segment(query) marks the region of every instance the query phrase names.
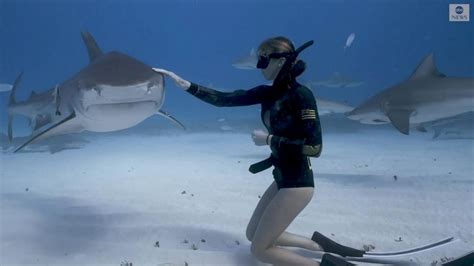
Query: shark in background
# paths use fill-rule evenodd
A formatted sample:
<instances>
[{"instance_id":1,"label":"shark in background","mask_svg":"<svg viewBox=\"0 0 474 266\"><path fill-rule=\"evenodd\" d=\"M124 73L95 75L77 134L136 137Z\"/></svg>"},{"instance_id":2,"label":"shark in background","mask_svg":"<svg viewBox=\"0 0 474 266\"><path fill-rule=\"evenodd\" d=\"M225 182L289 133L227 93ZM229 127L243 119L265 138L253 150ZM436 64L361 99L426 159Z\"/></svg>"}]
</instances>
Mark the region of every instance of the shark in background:
<instances>
[{"instance_id":1,"label":"shark in background","mask_svg":"<svg viewBox=\"0 0 474 266\"><path fill-rule=\"evenodd\" d=\"M13 86L11 84L1 83L0 84L0 92L6 92L11 91L11 90Z\"/></svg>"},{"instance_id":2,"label":"shark in background","mask_svg":"<svg viewBox=\"0 0 474 266\"><path fill-rule=\"evenodd\" d=\"M468 112L462 114L450 117L432 121L424 123L417 127L417 130L424 132L433 131L432 139L474 139L474 112Z\"/></svg>"},{"instance_id":3,"label":"shark in background","mask_svg":"<svg viewBox=\"0 0 474 266\"><path fill-rule=\"evenodd\" d=\"M390 123L399 131L404 134L408 135L411 127L417 127L424 123L454 116L467 112L474 111L474 78L468 77L448 77L438 71L435 62L434 54L429 54L422 61L410 77L409 79L376 94L347 114L347 118L366 124L383 124Z\"/></svg>"},{"instance_id":4,"label":"shark in background","mask_svg":"<svg viewBox=\"0 0 474 266\"><path fill-rule=\"evenodd\" d=\"M15 153L34 141L52 136L88 131L95 132L110 132L133 127L147 118L156 114L162 115L184 128L182 124L166 112L161 110L165 97L164 79L162 75L156 72L149 66L125 54L114 51L107 53L103 53L90 33L83 31L82 36L89 55L90 63L71 78L46 91L39 93L32 92L30 97L24 101L18 102L15 97L22 75L18 76L13 85L8 106L8 139L12 142L13 134L12 118L16 115L26 116L29 120L33 131L29 139L17 148Z\"/></svg>"},{"instance_id":5,"label":"shark in background","mask_svg":"<svg viewBox=\"0 0 474 266\"><path fill-rule=\"evenodd\" d=\"M326 80L315 81L311 81L307 84L318 87L339 88L349 88L358 87L364 84L364 82L355 80L350 77L342 75L342 74L338 72L334 72L330 78Z\"/></svg>"},{"instance_id":6,"label":"shark in background","mask_svg":"<svg viewBox=\"0 0 474 266\"><path fill-rule=\"evenodd\" d=\"M66 150L72 150L81 149L91 142L81 134L67 134L45 139L41 141L31 143L27 146L23 148L24 151L33 152L48 152L51 154L57 153ZM7 134L0 133L0 150L4 152L11 152L15 150L15 148L19 146L28 140L28 137L15 137L12 142L9 142Z\"/></svg>"},{"instance_id":7,"label":"shark in background","mask_svg":"<svg viewBox=\"0 0 474 266\"><path fill-rule=\"evenodd\" d=\"M252 48L249 54L241 57L236 60L232 63L232 66L238 69L247 70L254 70L258 69L256 67L258 59L257 56L256 52L254 48Z\"/></svg>"}]
</instances>

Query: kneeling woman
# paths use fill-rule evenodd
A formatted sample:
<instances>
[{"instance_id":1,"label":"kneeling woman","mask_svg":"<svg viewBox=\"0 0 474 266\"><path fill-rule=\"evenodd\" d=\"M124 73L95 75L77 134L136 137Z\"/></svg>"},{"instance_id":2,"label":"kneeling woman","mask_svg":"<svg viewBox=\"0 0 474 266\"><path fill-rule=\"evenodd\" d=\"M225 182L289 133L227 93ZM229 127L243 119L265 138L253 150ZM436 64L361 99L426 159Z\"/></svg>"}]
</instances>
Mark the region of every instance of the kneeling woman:
<instances>
[{"instance_id":1,"label":"kneeling woman","mask_svg":"<svg viewBox=\"0 0 474 266\"><path fill-rule=\"evenodd\" d=\"M315 99L310 90L297 82L295 78L304 72L306 66L304 62L297 59L299 52L311 45L312 41L295 50L294 46L290 40L284 37L277 37L266 40L260 45L258 50L259 60L257 66L267 80L273 80L273 86L263 85L247 90L242 90L226 93L207 88L183 79L172 72L162 69L155 70L170 77L181 87L191 94L206 102L216 106L245 106L257 104L261 104L261 118L269 134L259 130L253 132L252 136L256 145L269 145L271 149L271 157L251 166L250 171L255 173L274 166L273 175L275 180L266 191L260 200L249 222L246 233L248 239L252 242L251 250L255 257L263 262L279 265L320 265L317 261L300 255L281 246L299 247L311 250L323 250L315 241L285 231L290 224L312 199L314 191L313 171L308 157L319 157L322 149L321 128Z\"/></svg>"}]
</instances>

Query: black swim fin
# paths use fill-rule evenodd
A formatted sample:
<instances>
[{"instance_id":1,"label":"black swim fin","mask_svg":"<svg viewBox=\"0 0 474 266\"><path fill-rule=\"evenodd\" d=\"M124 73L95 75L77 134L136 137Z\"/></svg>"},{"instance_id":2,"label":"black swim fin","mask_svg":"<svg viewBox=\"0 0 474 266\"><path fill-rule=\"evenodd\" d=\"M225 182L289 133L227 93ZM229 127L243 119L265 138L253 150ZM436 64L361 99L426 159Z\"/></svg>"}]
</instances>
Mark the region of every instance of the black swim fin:
<instances>
[{"instance_id":1,"label":"black swim fin","mask_svg":"<svg viewBox=\"0 0 474 266\"><path fill-rule=\"evenodd\" d=\"M362 257L365 253L365 251L349 247L339 244L316 231L315 231L311 239L321 246L325 252L335 253L344 257Z\"/></svg>"},{"instance_id":2,"label":"black swim fin","mask_svg":"<svg viewBox=\"0 0 474 266\"><path fill-rule=\"evenodd\" d=\"M354 266L357 264L354 264L343 259L343 258L327 253L325 254L324 254L321 261L320 266Z\"/></svg>"}]
</instances>

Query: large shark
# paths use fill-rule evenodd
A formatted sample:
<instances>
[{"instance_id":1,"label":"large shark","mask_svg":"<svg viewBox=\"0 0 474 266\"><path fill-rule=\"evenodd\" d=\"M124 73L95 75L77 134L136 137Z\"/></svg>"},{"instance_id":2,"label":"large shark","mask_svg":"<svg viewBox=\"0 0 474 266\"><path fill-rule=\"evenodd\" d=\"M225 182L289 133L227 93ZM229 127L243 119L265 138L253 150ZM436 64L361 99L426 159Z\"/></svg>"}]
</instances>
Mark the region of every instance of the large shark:
<instances>
[{"instance_id":1,"label":"large shark","mask_svg":"<svg viewBox=\"0 0 474 266\"><path fill-rule=\"evenodd\" d=\"M463 77L448 77L437 70L435 63L434 55L432 54L425 57L408 80L382 91L375 95L347 114L348 119L357 120L365 124L378 124L391 123L402 133L408 135L411 126L418 126L423 123L453 116L474 110L474 79Z\"/></svg>"},{"instance_id":2,"label":"large shark","mask_svg":"<svg viewBox=\"0 0 474 266\"><path fill-rule=\"evenodd\" d=\"M314 81L309 82L311 85L319 87L340 88L351 88L360 86L365 83L364 82L355 80L347 76L345 76L339 73L340 72L334 72L330 78L326 80Z\"/></svg>"},{"instance_id":3,"label":"large shark","mask_svg":"<svg viewBox=\"0 0 474 266\"><path fill-rule=\"evenodd\" d=\"M99 47L89 32L83 32L82 36L88 51L90 62L86 67L69 79L48 90L41 93L33 93L26 101L16 102L15 95L22 75L16 79L11 92L8 108L9 119L8 126L8 135L10 142L13 137L12 121L14 115L24 115L30 120L33 132L30 138L15 150L16 152L35 140L52 136L86 131L99 132L109 132L133 127L147 118L155 114L162 115L183 127L183 125L166 112L161 109L165 98L164 77L149 66L127 55L115 51L104 54Z\"/></svg>"}]
</instances>

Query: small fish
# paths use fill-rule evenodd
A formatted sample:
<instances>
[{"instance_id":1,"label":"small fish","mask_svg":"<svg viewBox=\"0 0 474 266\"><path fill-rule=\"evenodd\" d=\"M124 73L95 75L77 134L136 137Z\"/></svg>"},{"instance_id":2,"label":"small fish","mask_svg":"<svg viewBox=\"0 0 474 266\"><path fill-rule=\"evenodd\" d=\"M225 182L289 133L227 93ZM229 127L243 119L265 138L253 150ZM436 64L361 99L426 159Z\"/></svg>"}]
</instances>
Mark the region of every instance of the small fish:
<instances>
[{"instance_id":1,"label":"small fish","mask_svg":"<svg viewBox=\"0 0 474 266\"><path fill-rule=\"evenodd\" d=\"M229 131L233 130L233 128L229 126L225 125L220 127L221 129L221 130L225 131Z\"/></svg>"},{"instance_id":2,"label":"small fish","mask_svg":"<svg viewBox=\"0 0 474 266\"><path fill-rule=\"evenodd\" d=\"M344 75L338 72L334 72L328 79L324 80L313 81L309 81L307 85L311 86L313 85L318 87L339 88L351 88L360 86L364 84L364 82L352 78L352 77Z\"/></svg>"},{"instance_id":3,"label":"small fish","mask_svg":"<svg viewBox=\"0 0 474 266\"><path fill-rule=\"evenodd\" d=\"M6 92L11 91L11 90L13 86L10 84L0 83L0 92Z\"/></svg>"},{"instance_id":4,"label":"small fish","mask_svg":"<svg viewBox=\"0 0 474 266\"><path fill-rule=\"evenodd\" d=\"M221 118L216 121L220 122L223 122L227 119L223 118Z\"/></svg>"},{"instance_id":5,"label":"small fish","mask_svg":"<svg viewBox=\"0 0 474 266\"><path fill-rule=\"evenodd\" d=\"M355 38L355 33L351 33L347 38L346 43L344 47L344 51L351 46Z\"/></svg>"}]
</instances>

